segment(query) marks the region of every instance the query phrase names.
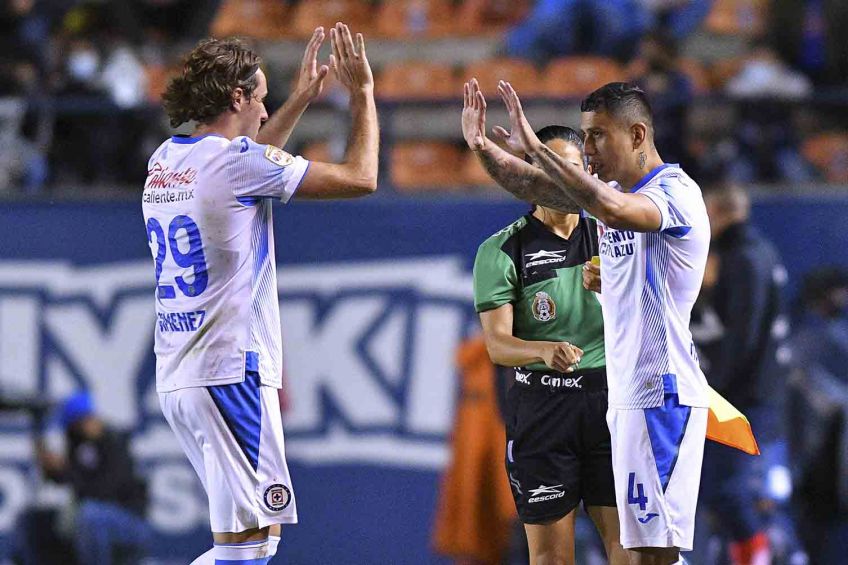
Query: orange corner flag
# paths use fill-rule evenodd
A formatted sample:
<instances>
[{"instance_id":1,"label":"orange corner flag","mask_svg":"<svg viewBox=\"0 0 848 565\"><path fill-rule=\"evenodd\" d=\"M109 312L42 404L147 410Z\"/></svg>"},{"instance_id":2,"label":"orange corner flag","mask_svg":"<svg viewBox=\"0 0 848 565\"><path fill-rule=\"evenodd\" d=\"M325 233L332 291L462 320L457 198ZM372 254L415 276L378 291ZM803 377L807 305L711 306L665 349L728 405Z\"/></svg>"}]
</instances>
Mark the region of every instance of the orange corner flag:
<instances>
[{"instance_id":1,"label":"orange corner flag","mask_svg":"<svg viewBox=\"0 0 848 565\"><path fill-rule=\"evenodd\" d=\"M760 451L748 420L740 411L713 389L709 387L710 404L709 409L706 435L707 439L735 448L752 455L759 455Z\"/></svg>"}]
</instances>

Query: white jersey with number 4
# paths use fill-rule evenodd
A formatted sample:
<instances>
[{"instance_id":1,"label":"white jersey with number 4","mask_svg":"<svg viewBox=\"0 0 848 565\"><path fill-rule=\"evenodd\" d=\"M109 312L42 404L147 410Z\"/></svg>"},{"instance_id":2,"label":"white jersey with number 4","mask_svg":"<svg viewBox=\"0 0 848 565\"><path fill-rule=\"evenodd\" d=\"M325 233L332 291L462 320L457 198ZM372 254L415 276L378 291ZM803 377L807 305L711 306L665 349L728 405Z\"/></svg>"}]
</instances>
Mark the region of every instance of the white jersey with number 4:
<instances>
[{"instance_id":1,"label":"white jersey with number 4","mask_svg":"<svg viewBox=\"0 0 848 565\"><path fill-rule=\"evenodd\" d=\"M708 407L707 383L698 363L689 328L691 310L700 290L710 243L709 221L699 186L677 165L665 164L649 172L631 191L649 197L660 210L662 218L660 231L646 233L612 229L599 223L602 290L600 297L603 309L610 408L653 408L663 404L663 375L675 375L680 404L695 407Z\"/></svg>"},{"instance_id":2,"label":"white jersey with number 4","mask_svg":"<svg viewBox=\"0 0 848 565\"><path fill-rule=\"evenodd\" d=\"M273 146L258 144L243 136L230 140L220 136L210 135L195 138L175 136L161 145L150 158L142 201L148 239L155 265L156 285L155 340L157 391L166 392L188 387L228 384L244 381L246 370L258 371L262 384L280 387L282 349L272 220L271 199L289 200L306 174L309 162Z\"/></svg>"}]
</instances>

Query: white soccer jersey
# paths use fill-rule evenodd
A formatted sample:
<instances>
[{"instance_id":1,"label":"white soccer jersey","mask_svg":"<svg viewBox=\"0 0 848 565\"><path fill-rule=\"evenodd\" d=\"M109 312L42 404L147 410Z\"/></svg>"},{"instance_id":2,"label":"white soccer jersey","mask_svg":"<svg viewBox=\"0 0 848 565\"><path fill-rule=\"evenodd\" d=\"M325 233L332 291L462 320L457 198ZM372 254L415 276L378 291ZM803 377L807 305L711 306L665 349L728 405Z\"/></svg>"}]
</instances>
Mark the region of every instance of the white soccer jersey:
<instances>
[{"instance_id":1,"label":"white soccer jersey","mask_svg":"<svg viewBox=\"0 0 848 565\"><path fill-rule=\"evenodd\" d=\"M271 197L288 201L306 174L310 162L269 145L260 145L243 136L230 140L220 136L210 135L195 138L175 136L161 145L150 158L142 201L149 244L154 260L157 286L156 295L155 351L157 359L157 391L166 392L188 387L227 384L243 381L246 369L259 371L262 384L280 388L282 348L271 205Z\"/></svg>"},{"instance_id":2,"label":"white soccer jersey","mask_svg":"<svg viewBox=\"0 0 848 565\"><path fill-rule=\"evenodd\" d=\"M675 375L681 405L708 407L707 382L698 364L689 328L691 310L700 290L710 243L710 225L699 186L677 165L664 164L648 173L631 191L649 197L658 207L663 218L660 231L644 233L609 228L599 222L602 289L601 299L603 310L610 406L618 408L648 408L663 404L663 375Z\"/></svg>"}]
</instances>

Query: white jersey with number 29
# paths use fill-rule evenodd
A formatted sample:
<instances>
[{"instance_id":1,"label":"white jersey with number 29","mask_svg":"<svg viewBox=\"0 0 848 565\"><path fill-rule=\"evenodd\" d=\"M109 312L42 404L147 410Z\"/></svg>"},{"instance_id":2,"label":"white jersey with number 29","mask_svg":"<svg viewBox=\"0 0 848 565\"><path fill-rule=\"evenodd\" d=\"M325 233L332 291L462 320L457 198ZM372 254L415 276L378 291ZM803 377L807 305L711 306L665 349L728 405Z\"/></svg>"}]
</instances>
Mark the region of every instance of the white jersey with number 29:
<instances>
[{"instance_id":1,"label":"white jersey with number 29","mask_svg":"<svg viewBox=\"0 0 848 565\"><path fill-rule=\"evenodd\" d=\"M710 243L710 226L700 187L677 165L664 164L649 172L631 191L649 197L661 212L661 225L659 231L646 233L612 229L599 223L602 288L601 299L604 321L610 408L651 408L663 405L663 375L674 375L681 405L697 407L709 407L707 383L698 363L689 328L691 309L700 291Z\"/></svg>"},{"instance_id":2,"label":"white jersey with number 29","mask_svg":"<svg viewBox=\"0 0 848 565\"><path fill-rule=\"evenodd\" d=\"M166 392L188 387L228 384L244 381L246 370L258 371L262 384L280 388L282 348L272 220L271 198L288 202L305 175L310 163L270 145L257 144L245 136L231 140L215 135L196 137L175 136L161 145L151 157L142 199L147 235L155 266L156 288L155 340L157 391Z\"/></svg>"}]
</instances>

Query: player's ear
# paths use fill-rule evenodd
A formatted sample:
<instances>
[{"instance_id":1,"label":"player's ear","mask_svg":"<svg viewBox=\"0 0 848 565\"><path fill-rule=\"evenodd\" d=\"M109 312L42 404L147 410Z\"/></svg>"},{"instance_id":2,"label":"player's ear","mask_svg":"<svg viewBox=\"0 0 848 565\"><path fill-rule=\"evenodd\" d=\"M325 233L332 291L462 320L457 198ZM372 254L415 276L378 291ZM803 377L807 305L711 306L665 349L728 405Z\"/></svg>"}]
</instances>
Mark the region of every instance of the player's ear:
<instances>
[{"instance_id":1,"label":"player's ear","mask_svg":"<svg viewBox=\"0 0 848 565\"><path fill-rule=\"evenodd\" d=\"M241 106L244 102L244 90L240 87L236 87L232 93L231 110L237 113L241 108Z\"/></svg>"},{"instance_id":2,"label":"player's ear","mask_svg":"<svg viewBox=\"0 0 848 565\"><path fill-rule=\"evenodd\" d=\"M631 137L633 144L633 149L636 150L643 146L648 137L648 126L642 122L637 122L631 126Z\"/></svg>"}]
</instances>

